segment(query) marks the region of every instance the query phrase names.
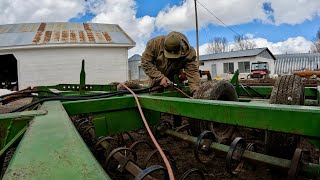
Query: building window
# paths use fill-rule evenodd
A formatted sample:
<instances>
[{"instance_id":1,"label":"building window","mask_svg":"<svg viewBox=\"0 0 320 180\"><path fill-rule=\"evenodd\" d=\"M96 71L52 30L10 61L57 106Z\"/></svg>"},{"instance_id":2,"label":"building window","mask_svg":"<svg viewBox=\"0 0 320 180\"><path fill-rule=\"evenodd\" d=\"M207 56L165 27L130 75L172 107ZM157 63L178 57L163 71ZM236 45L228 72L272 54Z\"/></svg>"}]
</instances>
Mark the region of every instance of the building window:
<instances>
[{"instance_id":1,"label":"building window","mask_svg":"<svg viewBox=\"0 0 320 180\"><path fill-rule=\"evenodd\" d=\"M244 61L246 62L238 62L238 68L240 73L250 73L250 62L248 61Z\"/></svg>"},{"instance_id":2,"label":"building window","mask_svg":"<svg viewBox=\"0 0 320 180\"><path fill-rule=\"evenodd\" d=\"M223 63L224 67L224 73L232 73L233 75L234 71L234 63Z\"/></svg>"}]
</instances>

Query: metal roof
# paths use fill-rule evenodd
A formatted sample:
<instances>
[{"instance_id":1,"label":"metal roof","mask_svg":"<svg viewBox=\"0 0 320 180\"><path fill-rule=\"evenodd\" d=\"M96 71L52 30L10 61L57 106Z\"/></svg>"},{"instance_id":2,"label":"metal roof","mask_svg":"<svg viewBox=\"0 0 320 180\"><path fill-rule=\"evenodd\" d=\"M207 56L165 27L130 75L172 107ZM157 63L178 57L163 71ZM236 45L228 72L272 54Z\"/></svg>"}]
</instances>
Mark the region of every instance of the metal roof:
<instances>
[{"instance_id":1,"label":"metal roof","mask_svg":"<svg viewBox=\"0 0 320 180\"><path fill-rule=\"evenodd\" d=\"M128 61L140 61L141 59L141 55L137 54L135 54L129 58Z\"/></svg>"},{"instance_id":2,"label":"metal roof","mask_svg":"<svg viewBox=\"0 0 320 180\"><path fill-rule=\"evenodd\" d=\"M61 22L52 22L48 23L37 23L15 24L0 25L0 48L7 47L19 46L38 45L48 45L75 44L102 44L110 45L108 44L119 45L126 45L129 47L133 47L135 43L118 25L114 24L81 23Z\"/></svg>"},{"instance_id":3,"label":"metal roof","mask_svg":"<svg viewBox=\"0 0 320 180\"><path fill-rule=\"evenodd\" d=\"M268 51L271 56L275 59L276 59L273 55L268 48L255 48L257 49L252 49L236 51L226 52L221 53L217 53L205 55L201 55L200 57L200 61L214 60L219 59L235 58L244 57L256 56L266 50Z\"/></svg>"},{"instance_id":4,"label":"metal roof","mask_svg":"<svg viewBox=\"0 0 320 180\"><path fill-rule=\"evenodd\" d=\"M285 54L275 55L277 59L275 62L275 73L278 74L288 74L293 72L291 71L301 70L306 68L310 70L319 69L320 67L320 53L305 53L301 54Z\"/></svg>"}]
</instances>

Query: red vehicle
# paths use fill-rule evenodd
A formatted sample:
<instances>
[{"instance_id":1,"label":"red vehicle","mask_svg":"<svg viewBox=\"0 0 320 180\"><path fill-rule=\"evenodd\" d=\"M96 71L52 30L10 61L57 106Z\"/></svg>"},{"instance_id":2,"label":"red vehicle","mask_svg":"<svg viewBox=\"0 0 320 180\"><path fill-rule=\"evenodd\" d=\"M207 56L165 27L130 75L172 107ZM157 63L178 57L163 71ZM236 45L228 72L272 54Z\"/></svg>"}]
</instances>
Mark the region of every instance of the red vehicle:
<instances>
[{"instance_id":1,"label":"red vehicle","mask_svg":"<svg viewBox=\"0 0 320 180\"><path fill-rule=\"evenodd\" d=\"M255 63L252 63L251 68L251 72L248 76L248 78L263 78L267 77L270 73L269 68L269 66L267 62L259 62Z\"/></svg>"}]
</instances>

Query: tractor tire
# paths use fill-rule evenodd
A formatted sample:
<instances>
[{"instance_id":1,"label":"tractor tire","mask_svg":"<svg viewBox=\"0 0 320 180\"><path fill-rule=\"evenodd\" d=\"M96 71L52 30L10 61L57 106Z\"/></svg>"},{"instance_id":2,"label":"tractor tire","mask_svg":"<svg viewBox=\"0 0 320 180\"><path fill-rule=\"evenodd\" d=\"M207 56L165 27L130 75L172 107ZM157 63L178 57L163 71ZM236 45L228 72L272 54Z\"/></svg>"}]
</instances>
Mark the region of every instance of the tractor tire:
<instances>
[{"instance_id":1,"label":"tractor tire","mask_svg":"<svg viewBox=\"0 0 320 180\"><path fill-rule=\"evenodd\" d=\"M193 98L196 99L221 100L226 101L238 101L238 97L236 92L232 84L231 85L228 81L222 80L218 81L210 81L203 83L195 93L194 92ZM209 130L215 133L217 136L218 141L221 140L228 138L230 139L234 132L235 128L234 126L227 125L219 123L210 122L196 119L189 119L189 123L191 128L191 131L192 135L197 136L203 131L205 130Z\"/></svg>"},{"instance_id":2,"label":"tractor tire","mask_svg":"<svg viewBox=\"0 0 320 180\"><path fill-rule=\"evenodd\" d=\"M304 88L301 77L293 75L287 75L279 78L277 80L272 91L270 99L270 104L276 104L297 105L304 105ZM266 131L265 136L265 149L267 154L281 158L290 159L292 158L295 151L298 145L300 140L300 136L283 133L276 132Z\"/></svg>"},{"instance_id":3,"label":"tractor tire","mask_svg":"<svg viewBox=\"0 0 320 180\"><path fill-rule=\"evenodd\" d=\"M123 85L125 85L131 89L142 89L142 86L138 83L134 81L127 81L123 83L125 84ZM127 89L120 84L117 85L117 89L118 91L121 90L125 90Z\"/></svg>"}]
</instances>

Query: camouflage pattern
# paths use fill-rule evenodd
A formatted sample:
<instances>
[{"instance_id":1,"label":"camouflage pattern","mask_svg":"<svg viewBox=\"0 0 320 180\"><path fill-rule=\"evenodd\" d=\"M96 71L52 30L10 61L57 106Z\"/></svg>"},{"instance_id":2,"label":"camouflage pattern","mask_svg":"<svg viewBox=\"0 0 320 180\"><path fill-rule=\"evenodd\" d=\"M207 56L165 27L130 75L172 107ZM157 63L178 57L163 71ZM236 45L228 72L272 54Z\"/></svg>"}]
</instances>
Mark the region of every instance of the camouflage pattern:
<instances>
[{"instance_id":1,"label":"camouflage pattern","mask_svg":"<svg viewBox=\"0 0 320 180\"><path fill-rule=\"evenodd\" d=\"M167 77L172 81L175 74L179 74L184 68L185 73L186 73L191 93L198 89L200 82L199 68L198 64L196 60L196 53L193 47L189 43L187 37L180 33L176 32L175 33L182 41L182 53L180 58L173 59L169 59L164 56L164 46L165 36L159 36L152 39L147 43L147 47L142 55L141 62L142 67L145 73L149 76L150 80L150 85L152 86L159 85L160 81L163 77Z\"/></svg>"}]
</instances>

